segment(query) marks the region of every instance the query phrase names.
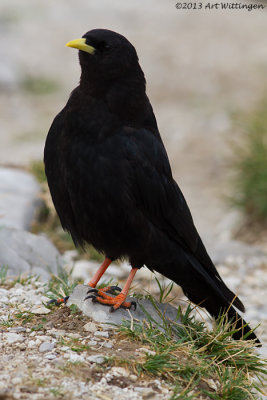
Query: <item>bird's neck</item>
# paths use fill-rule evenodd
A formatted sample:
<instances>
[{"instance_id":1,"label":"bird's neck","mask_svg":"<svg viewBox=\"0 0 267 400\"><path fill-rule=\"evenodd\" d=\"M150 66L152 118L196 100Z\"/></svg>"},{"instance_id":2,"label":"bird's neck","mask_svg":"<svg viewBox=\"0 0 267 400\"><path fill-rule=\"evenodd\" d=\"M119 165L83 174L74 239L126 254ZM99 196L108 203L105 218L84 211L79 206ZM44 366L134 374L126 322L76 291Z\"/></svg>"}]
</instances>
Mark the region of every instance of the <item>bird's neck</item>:
<instances>
[{"instance_id":1,"label":"bird's neck","mask_svg":"<svg viewBox=\"0 0 267 400\"><path fill-rule=\"evenodd\" d=\"M105 99L106 102L110 111L115 114L126 123L133 125L140 123L146 118L147 109L149 104L146 94L146 84L143 72L137 75L122 77L119 79L111 80L87 78L82 72L80 83L80 88L88 95L95 98Z\"/></svg>"}]
</instances>

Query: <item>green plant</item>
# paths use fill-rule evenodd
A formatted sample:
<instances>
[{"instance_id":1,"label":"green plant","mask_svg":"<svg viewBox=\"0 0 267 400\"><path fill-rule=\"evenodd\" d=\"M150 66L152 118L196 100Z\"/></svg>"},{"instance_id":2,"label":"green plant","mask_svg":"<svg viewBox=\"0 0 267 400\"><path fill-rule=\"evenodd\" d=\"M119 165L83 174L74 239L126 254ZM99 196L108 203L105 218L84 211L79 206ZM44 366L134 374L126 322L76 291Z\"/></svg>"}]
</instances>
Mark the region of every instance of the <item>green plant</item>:
<instances>
[{"instance_id":1,"label":"green plant","mask_svg":"<svg viewBox=\"0 0 267 400\"><path fill-rule=\"evenodd\" d=\"M239 116L237 120L243 120L240 124L243 132L242 138L242 143L234 145L235 157L233 164L233 168L235 172L235 177L233 181L234 193L232 200L233 205L240 208L249 219L252 222L262 221L267 222L267 99L263 99L257 107L246 117L243 115Z\"/></svg>"},{"instance_id":2,"label":"green plant","mask_svg":"<svg viewBox=\"0 0 267 400\"><path fill-rule=\"evenodd\" d=\"M121 333L142 344L148 346L154 352L148 351L143 360L136 360L134 368L139 374L146 373L160 377L164 379L173 386L172 400L181 399L187 400L201 398L219 400L235 400L258 399L257 392L263 393L264 384L262 380L266 373L267 362L261 359L255 351L253 342L247 341L234 341L230 336L234 333L229 329L230 325L224 321L226 316L222 316L214 329L208 330L204 322L196 319L193 306L189 305L183 313L179 307L176 321L169 321L157 308L154 298L152 303L160 317L162 322L158 323L146 312L147 322L137 323L133 321L125 321L118 328Z\"/></svg>"},{"instance_id":3,"label":"green plant","mask_svg":"<svg viewBox=\"0 0 267 400\"><path fill-rule=\"evenodd\" d=\"M7 273L8 269L8 266L4 265L0 267L0 285L4 285L6 282Z\"/></svg>"},{"instance_id":4,"label":"green plant","mask_svg":"<svg viewBox=\"0 0 267 400\"><path fill-rule=\"evenodd\" d=\"M51 277L46 286L46 288L45 293L47 297L51 299L65 297L69 296L73 291L76 286L80 283L82 283L80 280L72 278L72 269L69 271L67 271L60 266L58 266L57 271L57 275L56 275L51 272Z\"/></svg>"}]
</instances>

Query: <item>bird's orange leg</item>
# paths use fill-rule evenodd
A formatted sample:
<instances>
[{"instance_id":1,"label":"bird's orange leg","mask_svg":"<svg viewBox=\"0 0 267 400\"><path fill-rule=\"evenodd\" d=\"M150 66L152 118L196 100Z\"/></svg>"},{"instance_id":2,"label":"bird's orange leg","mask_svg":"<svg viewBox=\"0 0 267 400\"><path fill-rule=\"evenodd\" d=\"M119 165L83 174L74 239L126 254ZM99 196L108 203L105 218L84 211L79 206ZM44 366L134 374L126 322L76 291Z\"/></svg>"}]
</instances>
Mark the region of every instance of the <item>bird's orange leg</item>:
<instances>
[{"instance_id":1,"label":"bird's orange leg","mask_svg":"<svg viewBox=\"0 0 267 400\"><path fill-rule=\"evenodd\" d=\"M96 272L88 284L89 287L95 288L98 282L109 266L111 264L112 260L106 257L104 261L97 271Z\"/></svg>"},{"instance_id":2,"label":"bird's orange leg","mask_svg":"<svg viewBox=\"0 0 267 400\"><path fill-rule=\"evenodd\" d=\"M131 308L132 304L135 308L137 303L133 302L125 302L130 287L138 268L132 268L132 269L126 282L120 294L114 297L107 295L106 292L108 292L112 290L113 289L119 289L115 287L106 287L102 289L96 290L98 289L94 289L88 290L87 294L88 293L94 293L97 295L91 295L87 296L84 300L91 298L92 298L92 301L107 305L111 305L111 311L115 311L116 310L121 306L125 308Z\"/></svg>"},{"instance_id":3,"label":"bird's orange leg","mask_svg":"<svg viewBox=\"0 0 267 400\"><path fill-rule=\"evenodd\" d=\"M104 261L88 284L90 287L95 288L95 287L102 276L110 264L111 264L112 260L106 257ZM63 298L53 299L48 302L47 305L51 305L53 304L58 306L63 303L66 303L69 297L70 296L67 296ZM114 286L114 287L107 288L107 290L116 290L114 289L120 290L120 288L118 288Z\"/></svg>"}]
</instances>

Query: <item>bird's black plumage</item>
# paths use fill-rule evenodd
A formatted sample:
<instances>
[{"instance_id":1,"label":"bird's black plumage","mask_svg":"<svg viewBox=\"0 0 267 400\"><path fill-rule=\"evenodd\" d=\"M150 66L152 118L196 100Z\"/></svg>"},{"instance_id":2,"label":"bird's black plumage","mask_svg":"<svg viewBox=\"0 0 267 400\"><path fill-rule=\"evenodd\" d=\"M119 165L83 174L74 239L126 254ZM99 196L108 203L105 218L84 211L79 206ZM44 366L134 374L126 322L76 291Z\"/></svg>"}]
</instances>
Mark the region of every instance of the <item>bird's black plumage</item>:
<instances>
[{"instance_id":1,"label":"bird's black plumage","mask_svg":"<svg viewBox=\"0 0 267 400\"><path fill-rule=\"evenodd\" d=\"M87 32L83 37L86 43L94 49L93 55L79 50L79 57L82 70L80 84L71 94L66 106L56 117L47 136L44 154L45 169L53 201L64 229L70 232L75 243L82 246L88 242L111 259L127 257L133 267L139 268L145 265L152 270L157 271L180 285L189 299L207 309L211 315L217 318L221 312L228 310L228 316L238 322L236 327L241 327L244 322L234 309L233 305L244 312L244 305L225 285L210 258L193 223L190 211L181 191L173 178L167 154L160 136L153 110L146 94L146 82L134 48L127 39L117 33L102 29L98 29ZM233 336L239 339L242 335L240 330ZM251 328L244 326L243 332L247 334ZM251 333L247 338L256 339L255 333Z\"/></svg>"}]
</instances>

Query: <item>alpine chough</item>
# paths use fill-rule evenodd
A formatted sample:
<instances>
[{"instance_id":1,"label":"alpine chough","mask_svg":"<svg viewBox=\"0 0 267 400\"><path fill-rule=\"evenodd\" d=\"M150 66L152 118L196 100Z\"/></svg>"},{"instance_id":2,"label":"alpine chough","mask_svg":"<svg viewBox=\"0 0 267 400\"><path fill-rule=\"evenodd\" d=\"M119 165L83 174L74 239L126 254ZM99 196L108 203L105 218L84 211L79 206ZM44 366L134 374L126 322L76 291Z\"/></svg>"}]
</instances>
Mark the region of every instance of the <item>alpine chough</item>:
<instances>
[{"instance_id":1,"label":"alpine chough","mask_svg":"<svg viewBox=\"0 0 267 400\"><path fill-rule=\"evenodd\" d=\"M146 94L146 83L135 48L124 36L106 29L95 29L86 33L82 38L69 42L66 46L78 49L81 68L80 84L73 90L65 107L55 118L47 136L44 152L45 170L52 198L63 228L70 233L76 246L91 244L107 258L88 284L94 289L100 278L113 260L127 258L132 268L126 284L116 297L108 295L114 287L107 287L101 290L89 289L87 298L112 306L112 310L122 307L132 307L126 298L131 283L138 269L145 265L151 270L158 272L181 286L186 296L193 302L205 308L216 319L224 312L235 325L234 338L258 339L234 308L244 312L245 308L240 300L224 283L208 254L196 229L188 206L179 187L173 178L169 160L161 138L151 104Z\"/></svg>"}]
</instances>

